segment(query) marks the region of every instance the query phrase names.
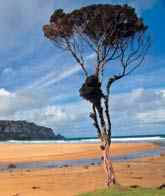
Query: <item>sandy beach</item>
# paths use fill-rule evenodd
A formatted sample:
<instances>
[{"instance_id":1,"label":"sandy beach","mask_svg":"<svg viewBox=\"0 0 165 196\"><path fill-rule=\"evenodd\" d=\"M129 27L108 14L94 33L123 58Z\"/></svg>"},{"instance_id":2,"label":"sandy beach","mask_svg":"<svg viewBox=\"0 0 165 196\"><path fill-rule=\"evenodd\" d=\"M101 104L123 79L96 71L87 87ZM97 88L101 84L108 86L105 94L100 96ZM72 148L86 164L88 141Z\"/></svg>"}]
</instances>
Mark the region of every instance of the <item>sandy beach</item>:
<instances>
[{"instance_id":1,"label":"sandy beach","mask_svg":"<svg viewBox=\"0 0 165 196\"><path fill-rule=\"evenodd\" d=\"M56 195L61 196L72 196L82 192L91 191L104 187L104 172L101 165L86 165L82 166L57 168L53 169L32 169L16 170L0 171L0 196L52 196ZM27 145L20 144L0 144L0 163L10 163L38 161L53 160L60 160L75 159L96 157L100 155L98 144L25 144ZM114 168L116 172L116 176L119 183L124 186L137 185L145 187L157 187L165 181L165 156L163 155L159 157L151 157L122 162L114 162ZM126 154L130 152L133 152L159 148L159 146L151 143L146 143L142 144L112 144L112 155Z\"/></svg>"},{"instance_id":2,"label":"sandy beach","mask_svg":"<svg viewBox=\"0 0 165 196\"><path fill-rule=\"evenodd\" d=\"M12 163L25 162L39 161L58 160L70 160L84 158L93 158L101 156L100 151L99 144L0 144L0 163L9 163L14 162ZM113 144L111 149L112 153L112 155L119 155L126 154L132 152L140 151L159 148L159 146L151 143L140 143L136 144L130 143L122 143L118 144L116 143L114 144Z\"/></svg>"}]
</instances>

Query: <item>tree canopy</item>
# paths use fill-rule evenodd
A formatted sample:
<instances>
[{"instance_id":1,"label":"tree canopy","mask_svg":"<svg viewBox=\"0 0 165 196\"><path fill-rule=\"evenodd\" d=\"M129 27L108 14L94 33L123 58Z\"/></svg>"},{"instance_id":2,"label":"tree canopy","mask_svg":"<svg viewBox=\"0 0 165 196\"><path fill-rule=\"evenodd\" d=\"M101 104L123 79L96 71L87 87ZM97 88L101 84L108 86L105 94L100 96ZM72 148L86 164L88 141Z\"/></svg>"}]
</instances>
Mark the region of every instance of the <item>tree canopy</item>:
<instances>
[{"instance_id":1,"label":"tree canopy","mask_svg":"<svg viewBox=\"0 0 165 196\"><path fill-rule=\"evenodd\" d=\"M131 63L134 63L134 67L136 67L136 63L139 64L143 59L144 54L148 47L148 38L144 37L147 27L144 23L142 19L135 14L135 9L127 5L98 4L99 5L92 5L80 8L69 13L65 13L62 9L58 9L54 11L50 18L49 24L43 26L43 30L46 37L51 40L59 47L69 50L78 63L80 64L86 76L88 75L85 65L84 58L82 54L82 40L89 46L92 51L96 53L97 58L96 69L95 73L98 77L100 73L103 73L104 65L109 61L117 58L121 60L121 64L125 67L125 71Z\"/></svg>"},{"instance_id":2,"label":"tree canopy","mask_svg":"<svg viewBox=\"0 0 165 196\"><path fill-rule=\"evenodd\" d=\"M95 42L98 42L102 36L106 36L104 43L108 45L113 45L121 39L127 38L133 36L136 32L144 31L148 28L144 24L142 19L137 17L136 12L135 14L135 9L126 5L123 6L119 5L114 5L106 4L104 5L93 5L81 8L70 13L66 13L61 9L56 10L50 18L50 24L44 26L44 31L46 36L50 39L56 39L59 37L71 37L75 32L76 34L76 30L81 28L81 32L86 35Z\"/></svg>"}]
</instances>

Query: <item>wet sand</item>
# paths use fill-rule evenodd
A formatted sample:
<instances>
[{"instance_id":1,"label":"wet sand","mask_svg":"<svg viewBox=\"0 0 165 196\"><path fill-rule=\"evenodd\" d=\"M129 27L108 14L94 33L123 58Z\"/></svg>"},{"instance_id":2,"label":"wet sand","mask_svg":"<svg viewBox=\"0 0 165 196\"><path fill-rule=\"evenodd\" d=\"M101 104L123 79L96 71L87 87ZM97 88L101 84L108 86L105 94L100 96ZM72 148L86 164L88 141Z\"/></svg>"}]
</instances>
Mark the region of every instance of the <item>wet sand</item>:
<instances>
[{"instance_id":1,"label":"wet sand","mask_svg":"<svg viewBox=\"0 0 165 196\"><path fill-rule=\"evenodd\" d=\"M25 162L39 161L60 160L69 160L87 158L95 158L100 156L100 151L99 144L0 144L0 163L9 163L14 162L12 163ZM121 155L126 154L132 152L142 151L146 150L150 150L159 148L159 146L151 143L135 143L137 144L131 143L114 143L116 144L112 144L111 151L112 151L112 155Z\"/></svg>"},{"instance_id":2,"label":"wet sand","mask_svg":"<svg viewBox=\"0 0 165 196\"><path fill-rule=\"evenodd\" d=\"M56 195L61 196L72 196L82 192L91 191L104 187L104 172L101 165L94 166L92 165L77 167L67 167L55 169L41 169L6 171L0 172L0 196L52 196ZM69 158L69 159L87 157L95 156L100 154L99 149L95 147L99 145L97 144L51 144L42 145L38 144L32 145L22 145L11 144L9 145L3 144L0 149L0 162L16 162L36 160L42 160L63 159ZM117 179L120 184L124 186L137 185L145 187L156 187L165 182L165 157L163 154L162 156L139 159L125 162L115 162L114 167ZM121 154L142 150L158 148L158 146L153 144L113 144L112 149L112 154ZM30 150L32 155L30 159Z\"/></svg>"}]
</instances>

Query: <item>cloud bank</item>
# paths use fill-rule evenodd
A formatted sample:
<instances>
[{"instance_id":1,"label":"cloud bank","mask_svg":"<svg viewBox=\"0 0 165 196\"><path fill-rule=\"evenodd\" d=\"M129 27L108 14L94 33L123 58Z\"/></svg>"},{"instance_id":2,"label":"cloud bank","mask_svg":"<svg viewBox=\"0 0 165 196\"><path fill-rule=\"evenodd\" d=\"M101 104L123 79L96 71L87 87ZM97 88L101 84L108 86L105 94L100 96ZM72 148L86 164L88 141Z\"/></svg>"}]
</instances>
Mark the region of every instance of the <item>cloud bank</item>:
<instances>
[{"instance_id":1,"label":"cloud bank","mask_svg":"<svg viewBox=\"0 0 165 196\"><path fill-rule=\"evenodd\" d=\"M92 127L91 123L88 118L90 110L90 104L84 101L80 101L72 103L50 105L48 99L42 94L39 95L19 92L14 94L4 89L0 89L0 119L12 119L17 120L21 119L23 120L34 121L42 125L50 126L56 130L59 131L59 130L67 135L69 135L73 132L78 135L83 135L85 130L81 130L84 123L84 127L91 127L91 131L87 129L85 135L95 135L95 131ZM152 90L136 89L131 92L127 93L123 93L112 96L111 105L111 111L113 126L113 130L115 135L121 133L120 131L123 131L123 135L128 133L128 127L135 129L136 134L141 134L143 129L150 129L151 132L155 131L153 124L160 125L165 122L164 115L165 117L165 90Z\"/></svg>"}]
</instances>

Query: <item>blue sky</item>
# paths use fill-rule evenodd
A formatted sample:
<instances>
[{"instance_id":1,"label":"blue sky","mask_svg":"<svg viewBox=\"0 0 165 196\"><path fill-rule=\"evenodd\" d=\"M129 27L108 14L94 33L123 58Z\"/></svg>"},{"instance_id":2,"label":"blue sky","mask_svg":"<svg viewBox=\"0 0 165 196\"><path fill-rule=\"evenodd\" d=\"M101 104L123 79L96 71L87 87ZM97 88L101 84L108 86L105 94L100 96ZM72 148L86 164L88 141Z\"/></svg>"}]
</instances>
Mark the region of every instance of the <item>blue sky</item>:
<instances>
[{"instance_id":1,"label":"blue sky","mask_svg":"<svg viewBox=\"0 0 165 196\"><path fill-rule=\"evenodd\" d=\"M164 23L165 15L165 4L164 0L112 0L107 1L81 0L27 0L17 0L13 1L9 0L4 1L0 0L0 92L0 119L26 120L35 122L52 128L57 132L69 137L86 136L92 136L97 135L88 116L91 108L90 104L80 98L78 91L83 81L82 73L79 67L71 56L64 52L57 50L53 44L43 36L42 29L42 25L47 23L50 15L54 9L62 8L68 11L86 5L96 3L127 3L136 8L138 15L143 17L145 22L149 27L152 38L152 45L147 55L142 67L130 76L116 83L113 87L111 105L113 135L153 134L164 133L165 129L165 35L164 37L165 29ZM86 57L89 64L93 64L93 55L91 53Z\"/></svg>"}]
</instances>

